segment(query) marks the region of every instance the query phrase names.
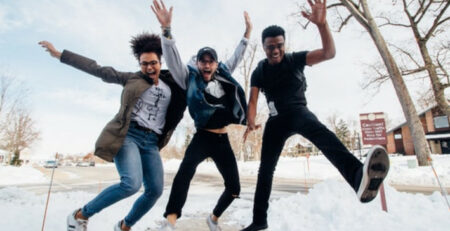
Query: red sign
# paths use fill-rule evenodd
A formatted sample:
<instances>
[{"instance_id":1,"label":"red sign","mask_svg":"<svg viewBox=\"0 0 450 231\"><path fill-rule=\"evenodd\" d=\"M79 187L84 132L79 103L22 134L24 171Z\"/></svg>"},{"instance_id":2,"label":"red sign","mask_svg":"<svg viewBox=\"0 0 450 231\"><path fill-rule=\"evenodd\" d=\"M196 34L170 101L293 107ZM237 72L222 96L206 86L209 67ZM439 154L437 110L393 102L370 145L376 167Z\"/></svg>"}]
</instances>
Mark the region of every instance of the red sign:
<instances>
[{"instance_id":1,"label":"red sign","mask_svg":"<svg viewBox=\"0 0 450 231\"><path fill-rule=\"evenodd\" d=\"M363 144L378 145L383 145L387 144L385 122L384 117L384 113L380 112L375 113L370 113L360 114L360 121L362 134L362 138Z\"/></svg>"}]
</instances>

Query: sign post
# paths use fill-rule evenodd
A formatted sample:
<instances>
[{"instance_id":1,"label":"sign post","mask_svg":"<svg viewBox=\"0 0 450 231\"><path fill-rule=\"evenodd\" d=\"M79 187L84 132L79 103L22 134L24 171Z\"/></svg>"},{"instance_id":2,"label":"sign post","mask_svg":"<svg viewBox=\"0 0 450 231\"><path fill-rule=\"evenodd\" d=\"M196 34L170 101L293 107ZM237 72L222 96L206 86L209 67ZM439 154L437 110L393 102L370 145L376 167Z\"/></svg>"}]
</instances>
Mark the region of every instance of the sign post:
<instances>
[{"instance_id":1,"label":"sign post","mask_svg":"<svg viewBox=\"0 0 450 231\"><path fill-rule=\"evenodd\" d=\"M383 112L376 112L374 113L366 113L360 114L360 120L362 137L362 141L364 145L381 145L386 147L387 142L386 133L385 118ZM379 191L381 200L382 209L387 213L387 206L385 194L384 185L382 184Z\"/></svg>"},{"instance_id":2,"label":"sign post","mask_svg":"<svg viewBox=\"0 0 450 231\"><path fill-rule=\"evenodd\" d=\"M386 146L387 142L386 135L386 129L384 117L384 113L380 112L374 113L368 113L360 114L360 120L363 144L368 145L379 145Z\"/></svg>"}]
</instances>

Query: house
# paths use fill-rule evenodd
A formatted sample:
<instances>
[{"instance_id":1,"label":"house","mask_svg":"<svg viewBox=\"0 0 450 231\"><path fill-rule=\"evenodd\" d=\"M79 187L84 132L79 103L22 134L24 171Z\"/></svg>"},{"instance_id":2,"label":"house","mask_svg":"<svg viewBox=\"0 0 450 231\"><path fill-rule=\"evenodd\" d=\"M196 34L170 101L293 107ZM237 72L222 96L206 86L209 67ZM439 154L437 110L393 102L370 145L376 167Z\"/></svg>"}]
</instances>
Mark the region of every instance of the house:
<instances>
[{"instance_id":1,"label":"house","mask_svg":"<svg viewBox=\"0 0 450 231\"><path fill-rule=\"evenodd\" d=\"M432 153L439 154L450 154L450 133L449 118L435 105L430 107L419 114L419 117L425 132L427 141ZM390 153L401 153L407 155L413 155L415 154L413 142L408 125L405 122L387 131L387 151Z\"/></svg>"}]
</instances>

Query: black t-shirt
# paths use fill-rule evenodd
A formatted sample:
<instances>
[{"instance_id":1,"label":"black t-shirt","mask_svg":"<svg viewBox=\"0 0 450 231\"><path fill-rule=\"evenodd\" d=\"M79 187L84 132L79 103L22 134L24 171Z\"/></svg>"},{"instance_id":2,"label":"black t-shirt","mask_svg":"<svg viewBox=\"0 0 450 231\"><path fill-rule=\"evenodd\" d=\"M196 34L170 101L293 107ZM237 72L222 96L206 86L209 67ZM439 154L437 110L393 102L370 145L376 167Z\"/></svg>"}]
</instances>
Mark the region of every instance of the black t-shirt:
<instances>
[{"instance_id":1,"label":"black t-shirt","mask_svg":"<svg viewBox=\"0 0 450 231\"><path fill-rule=\"evenodd\" d=\"M229 100L226 94L221 97L218 98L214 96L209 94L205 91L204 90L204 95L207 102L214 105L221 105L225 107L216 109L214 113L210 118L204 128L209 129L215 129L222 128L230 124L231 119L232 115L230 109L230 105Z\"/></svg>"},{"instance_id":2,"label":"black t-shirt","mask_svg":"<svg viewBox=\"0 0 450 231\"><path fill-rule=\"evenodd\" d=\"M269 108L271 117L272 116L294 109L299 106L304 106L307 104L305 96L305 89L306 83L294 74L298 71L302 73L306 64L306 56L309 51L303 51L301 52L295 52L291 54L292 59L289 64L285 55L281 63L274 65L269 65L267 59L263 60L262 73L256 70L252 73L251 80L251 87L258 87L265 95Z\"/></svg>"}]
</instances>

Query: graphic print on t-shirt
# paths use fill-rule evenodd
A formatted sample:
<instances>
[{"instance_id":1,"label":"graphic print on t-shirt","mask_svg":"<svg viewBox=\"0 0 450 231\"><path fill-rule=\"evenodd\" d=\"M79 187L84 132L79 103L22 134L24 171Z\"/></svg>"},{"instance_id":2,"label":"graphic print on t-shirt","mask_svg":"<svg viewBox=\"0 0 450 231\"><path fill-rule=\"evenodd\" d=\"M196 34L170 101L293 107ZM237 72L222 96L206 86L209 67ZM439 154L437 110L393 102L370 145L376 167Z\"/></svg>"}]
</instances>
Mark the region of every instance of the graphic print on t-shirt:
<instances>
[{"instance_id":1,"label":"graphic print on t-shirt","mask_svg":"<svg viewBox=\"0 0 450 231\"><path fill-rule=\"evenodd\" d=\"M157 86L150 88L149 91L150 95L155 99L153 103L144 102L140 97L135 105L135 113L138 114L141 110L145 109L145 112L148 113L147 120L151 121L155 121L162 107L158 107L159 102L167 97L164 93L163 89Z\"/></svg>"}]
</instances>

